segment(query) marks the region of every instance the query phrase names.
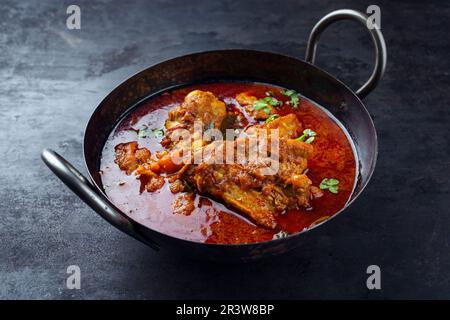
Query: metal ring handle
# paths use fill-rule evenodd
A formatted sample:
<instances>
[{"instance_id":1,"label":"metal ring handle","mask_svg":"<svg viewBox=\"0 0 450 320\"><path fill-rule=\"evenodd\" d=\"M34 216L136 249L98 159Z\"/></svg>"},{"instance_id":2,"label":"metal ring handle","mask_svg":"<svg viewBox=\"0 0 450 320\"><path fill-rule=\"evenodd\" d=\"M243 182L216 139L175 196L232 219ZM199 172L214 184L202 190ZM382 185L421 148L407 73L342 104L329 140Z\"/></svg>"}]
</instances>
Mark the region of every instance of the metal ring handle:
<instances>
[{"instance_id":1,"label":"metal ring handle","mask_svg":"<svg viewBox=\"0 0 450 320\"><path fill-rule=\"evenodd\" d=\"M306 51L305 60L310 63L314 64L317 46L320 37L322 33L328 26L337 21L344 20L351 20L356 21L364 25L369 31L375 46L375 65L372 74L366 83L355 92L361 99L368 95L376 86L384 74L387 58L387 53L384 38L379 28L374 27L369 29L368 25L368 16L358 11L347 9L340 9L342 10L337 10L330 13L321 19L313 28L309 37Z\"/></svg>"},{"instance_id":2,"label":"metal ring handle","mask_svg":"<svg viewBox=\"0 0 450 320\"><path fill-rule=\"evenodd\" d=\"M110 201L96 191L90 182L66 160L53 150L45 149L42 152L41 157L44 162L61 181L65 184L88 205L101 216L110 223L120 230L126 233L136 239L148 245L157 251L160 247L155 243L141 236L135 229L131 221L129 220L110 203Z\"/></svg>"}]
</instances>

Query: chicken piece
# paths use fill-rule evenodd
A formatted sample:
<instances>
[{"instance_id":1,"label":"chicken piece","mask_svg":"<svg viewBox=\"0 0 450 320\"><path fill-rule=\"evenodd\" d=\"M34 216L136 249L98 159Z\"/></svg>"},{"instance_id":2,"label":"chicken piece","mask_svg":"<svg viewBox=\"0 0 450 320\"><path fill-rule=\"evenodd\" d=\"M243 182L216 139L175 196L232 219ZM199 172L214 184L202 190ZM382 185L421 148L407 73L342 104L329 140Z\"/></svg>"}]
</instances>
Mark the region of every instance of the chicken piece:
<instances>
[{"instance_id":1,"label":"chicken piece","mask_svg":"<svg viewBox=\"0 0 450 320\"><path fill-rule=\"evenodd\" d=\"M304 207L306 208L310 207L309 201L312 196L311 189L312 185L312 181L304 174L299 175L294 175L290 181L291 184L286 185L285 193L289 199L289 203L288 208L294 208Z\"/></svg>"},{"instance_id":2,"label":"chicken piece","mask_svg":"<svg viewBox=\"0 0 450 320\"><path fill-rule=\"evenodd\" d=\"M289 138L293 139L301 135L302 130L302 126L296 115L293 113L288 114L288 115L277 118L268 123L264 123L260 125L255 125L250 127L245 131L247 135L252 136L256 134L257 130L268 129L268 134L270 134L270 130L278 130L278 136L281 138Z\"/></svg>"},{"instance_id":3,"label":"chicken piece","mask_svg":"<svg viewBox=\"0 0 450 320\"><path fill-rule=\"evenodd\" d=\"M178 154L179 150L181 150L181 145L170 152L164 152L162 156L155 162L154 167L154 172L160 173L162 172L171 174L172 173L176 172L181 169L184 165L183 163L179 163L176 161L174 161L174 157ZM188 145L187 148L189 147Z\"/></svg>"},{"instance_id":4,"label":"chicken piece","mask_svg":"<svg viewBox=\"0 0 450 320\"><path fill-rule=\"evenodd\" d=\"M167 120L165 124L166 129L170 130L175 128L186 128L191 131L195 121L201 121L203 126L202 129L206 129L213 128L220 129L222 122L225 118L227 113L225 104L214 96L211 92L198 90L193 90L185 98L182 104L174 108L169 112Z\"/></svg>"},{"instance_id":5,"label":"chicken piece","mask_svg":"<svg viewBox=\"0 0 450 320\"><path fill-rule=\"evenodd\" d=\"M188 216L195 210L195 194L191 192L187 192L185 193L179 194L175 199L172 204L173 212L175 214L179 214L183 215Z\"/></svg>"},{"instance_id":6,"label":"chicken piece","mask_svg":"<svg viewBox=\"0 0 450 320\"><path fill-rule=\"evenodd\" d=\"M169 177L169 182L171 182L170 186L169 187L170 191L174 194L179 193L185 190L185 188L184 184L182 180L178 179L178 175L175 176L176 180L172 181L170 181L171 177L170 179Z\"/></svg>"},{"instance_id":7,"label":"chicken piece","mask_svg":"<svg viewBox=\"0 0 450 320\"><path fill-rule=\"evenodd\" d=\"M121 170L126 171L127 175L129 175L138 168L138 166L149 161L151 154L149 150L145 148L138 148L138 143L135 141L131 142L118 144L115 148L115 162Z\"/></svg>"},{"instance_id":8,"label":"chicken piece","mask_svg":"<svg viewBox=\"0 0 450 320\"><path fill-rule=\"evenodd\" d=\"M152 169L155 163L151 159L151 154L149 150L145 148L138 148L138 143L134 141L132 142L118 144L115 148L116 156L115 163L117 163L120 169L125 171L127 175L133 174L138 175L141 183L140 190L141 194L145 190L152 192L159 190L163 186L165 182L164 178L155 173Z\"/></svg>"},{"instance_id":9,"label":"chicken piece","mask_svg":"<svg viewBox=\"0 0 450 320\"><path fill-rule=\"evenodd\" d=\"M241 93L236 96L236 100L240 105L244 107L248 114L252 116L254 119L259 120L266 120L270 115L275 113L273 106L267 105L267 107L263 109L254 109L254 103L258 100L255 96L251 96L248 92L244 92L242 93Z\"/></svg>"},{"instance_id":10,"label":"chicken piece","mask_svg":"<svg viewBox=\"0 0 450 320\"><path fill-rule=\"evenodd\" d=\"M296 175L300 175L304 172L307 167L307 160L312 154L314 149L313 149L312 145L298 140L292 139L280 139L279 148L279 169L277 175L284 183L289 184L293 184L291 181L292 177Z\"/></svg>"},{"instance_id":11,"label":"chicken piece","mask_svg":"<svg viewBox=\"0 0 450 320\"><path fill-rule=\"evenodd\" d=\"M280 184L284 186L285 192L290 199L289 208L302 207L309 207L309 201L311 197L311 190L312 182L304 173L307 167L307 159L313 154L313 148L311 145L304 142L292 139L281 139L286 142L279 144L279 168L277 174L277 178Z\"/></svg>"},{"instance_id":12,"label":"chicken piece","mask_svg":"<svg viewBox=\"0 0 450 320\"><path fill-rule=\"evenodd\" d=\"M139 175L139 179L141 183L140 190L141 194L145 189L149 192L154 192L162 188L165 183L165 178L157 174L152 171L150 165L146 163L147 164L140 165L136 170L136 175Z\"/></svg>"},{"instance_id":13,"label":"chicken piece","mask_svg":"<svg viewBox=\"0 0 450 320\"><path fill-rule=\"evenodd\" d=\"M234 165L207 164L203 163L196 166L191 166L190 170L187 170L185 178L194 185L198 192L210 195L218 199L222 199L225 203L236 209L249 217L259 225L271 229L276 228L276 221L273 213L276 209L272 202L269 198L256 190L262 187L262 182L251 176L246 170L244 166ZM247 188L243 185L247 184ZM250 184L252 188L248 187Z\"/></svg>"},{"instance_id":14,"label":"chicken piece","mask_svg":"<svg viewBox=\"0 0 450 320\"><path fill-rule=\"evenodd\" d=\"M257 100L258 99L254 96L252 96L247 92L241 92L243 93L239 93L236 97L237 102L242 106L252 106Z\"/></svg>"},{"instance_id":15,"label":"chicken piece","mask_svg":"<svg viewBox=\"0 0 450 320\"><path fill-rule=\"evenodd\" d=\"M304 173L307 166L307 159L313 151L312 146L303 142L291 139L279 138L277 142L280 148L266 158L263 157L256 162L243 164L236 163L230 164L223 164L205 161L198 165L189 165L181 171L181 176L200 193L207 194L222 200L227 204L241 212L259 225L271 229L276 228L276 216L288 208L309 207L311 181ZM279 160L279 167L277 172L271 176L260 173L269 166L269 156L276 156ZM214 148L220 152L225 152L224 142L214 142L203 148L204 150ZM236 152L238 143L247 143L250 138L244 137L228 143L233 143ZM250 148L246 148L247 156Z\"/></svg>"},{"instance_id":16,"label":"chicken piece","mask_svg":"<svg viewBox=\"0 0 450 320\"><path fill-rule=\"evenodd\" d=\"M161 171L168 173L173 173L181 169L184 164L179 161L174 161L175 158L181 158L185 150L193 151L205 145L209 141L202 140L201 136L205 130L212 129L220 129L223 121L226 117L227 113L226 107L224 103L216 98L212 93L198 90L194 90L186 96L183 103L170 111L165 125L167 130L162 143L164 147L168 150L157 162ZM190 132L190 139L173 141L170 137L179 129L184 129ZM194 131L194 124L197 122L201 124L201 132Z\"/></svg>"},{"instance_id":17,"label":"chicken piece","mask_svg":"<svg viewBox=\"0 0 450 320\"><path fill-rule=\"evenodd\" d=\"M267 103L264 108L259 109L255 109L255 102L259 100L254 96L251 95L247 92L241 92L236 97L236 101L243 107L244 107L248 114L257 120L265 120L271 115L277 113L275 107ZM277 101L274 97L271 101ZM269 97L264 98L269 100Z\"/></svg>"}]
</instances>

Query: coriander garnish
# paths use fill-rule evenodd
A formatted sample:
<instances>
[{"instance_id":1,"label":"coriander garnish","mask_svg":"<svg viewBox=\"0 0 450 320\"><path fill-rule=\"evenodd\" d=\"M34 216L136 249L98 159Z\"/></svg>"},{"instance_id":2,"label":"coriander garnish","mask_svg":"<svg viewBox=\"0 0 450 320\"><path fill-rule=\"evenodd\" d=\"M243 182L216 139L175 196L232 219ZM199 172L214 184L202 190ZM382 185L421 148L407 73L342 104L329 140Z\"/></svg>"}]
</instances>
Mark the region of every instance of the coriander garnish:
<instances>
[{"instance_id":1,"label":"coriander garnish","mask_svg":"<svg viewBox=\"0 0 450 320\"><path fill-rule=\"evenodd\" d=\"M148 128L145 124L143 127L138 130L138 138L145 138L147 135L147 130Z\"/></svg>"},{"instance_id":2,"label":"coriander garnish","mask_svg":"<svg viewBox=\"0 0 450 320\"><path fill-rule=\"evenodd\" d=\"M310 144L315 140L316 132L310 129L306 129L303 131L303 135L297 138L296 140L303 141L309 144ZM306 138L306 142L305 140Z\"/></svg>"},{"instance_id":3,"label":"coriander garnish","mask_svg":"<svg viewBox=\"0 0 450 320\"><path fill-rule=\"evenodd\" d=\"M153 134L156 138L162 138L164 135L164 130L162 129L156 129L152 130Z\"/></svg>"},{"instance_id":4,"label":"coriander garnish","mask_svg":"<svg viewBox=\"0 0 450 320\"><path fill-rule=\"evenodd\" d=\"M148 126L144 125L141 129L138 130L138 138L144 138L148 137L149 130ZM164 136L164 130L160 128L156 128L158 129L150 129L151 132L155 138L160 138Z\"/></svg>"},{"instance_id":5,"label":"coriander garnish","mask_svg":"<svg viewBox=\"0 0 450 320\"><path fill-rule=\"evenodd\" d=\"M320 189L324 190L328 189L331 193L336 194L338 193L339 187L339 180L332 178L324 178L320 184L320 186L319 184Z\"/></svg>"},{"instance_id":6,"label":"coriander garnish","mask_svg":"<svg viewBox=\"0 0 450 320\"><path fill-rule=\"evenodd\" d=\"M282 102L271 96L267 96L269 97L262 98L261 100L271 105L272 106L278 106L282 105Z\"/></svg>"},{"instance_id":7,"label":"coriander garnish","mask_svg":"<svg viewBox=\"0 0 450 320\"><path fill-rule=\"evenodd\" d=\"M253 103L253 109L256 110L261 110L261 109L268 114L270 114L272 105L273 106L281 106L282 104L282 102L271 96L267 96L267 97L257 100Z\"/></svg>"},{"instance_id":8,"label":"coriander garnish","mask_svg":"<svg viewBox=\"0 0 450 320\"><path fill-rule=\"evenodd\" d=\"M268 123L280 117L278 114L273 114L271 115L267 118L265 122Z\"/></svg>"},{"instance_id":9,"label":"coriander garnish","mask_svg":"<svg viewBox=\"0 0 450 320\"><path fill-rule=\"evenodd\" d=\"M290 104L291 104L293 108L297 108L299 103L299 96L297 92L293 90L281 90L281 94L282 94L290 98Z\"/></svg>"}]
</instances>

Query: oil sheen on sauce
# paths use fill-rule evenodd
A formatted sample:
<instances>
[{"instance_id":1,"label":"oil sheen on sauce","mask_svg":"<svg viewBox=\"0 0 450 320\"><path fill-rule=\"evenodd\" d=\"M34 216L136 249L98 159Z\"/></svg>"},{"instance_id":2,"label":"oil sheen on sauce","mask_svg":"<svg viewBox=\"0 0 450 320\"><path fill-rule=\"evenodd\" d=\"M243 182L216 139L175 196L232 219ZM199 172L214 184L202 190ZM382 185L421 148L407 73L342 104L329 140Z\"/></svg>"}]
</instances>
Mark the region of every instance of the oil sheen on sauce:
<instances>
[{"instance_id":1,"label":"oil sheen on sauce","mask_svg":"<svg viewBox=\"0 0 450 320\"><path fill-rule=\"evenodd\" d=\"M279 229L269 230L257 226L238 213L218 202L204 196L196 195L195 202L196 208L190 215L174 214L172 204L176 197L169 189L167 181L163 188L153 193L146 192L140 193L140 181L133 175L127 175L115 164L115 145L136 140L140 147L147 147L152 153L163 150L158 137L151 135L144 138L138 137L137 129L145 125L151 128L164 128L164 123L170 109L183 101L184 97L191 91L197 89L211 92L227 104L227 108L234 109L234 97L241 92L248 92L261 99L267 91L273 91L278 100L289 101L288 97L279 94L280 88L264 84L232 82L193 85L168 91L146 100L137 106L133 111L123 118L110 135L104 147L101 162L101 174L104 190L111 201L132 219L150 228L175 237L198 242L231 244L257 242L271 240L276 233L282 230L292 234L303 230L327 219L344 207L349 199L354 187L356 172L356 161L352 146L343 130L327 113L305 98L301 97L298 109L285 104L279 111L280 116L294 112L298 117L304 128L309 128L318 133L313 143L315 153L308 160L308 176L317 187L324 178L335 178L339 180L339 194L333 194L325 189L322 197L311 201L312 207L308 209L292 210L278 216L277 220ZM251 119L247 119L249 125L256 123Z\"/></svg>"}]
</instances>

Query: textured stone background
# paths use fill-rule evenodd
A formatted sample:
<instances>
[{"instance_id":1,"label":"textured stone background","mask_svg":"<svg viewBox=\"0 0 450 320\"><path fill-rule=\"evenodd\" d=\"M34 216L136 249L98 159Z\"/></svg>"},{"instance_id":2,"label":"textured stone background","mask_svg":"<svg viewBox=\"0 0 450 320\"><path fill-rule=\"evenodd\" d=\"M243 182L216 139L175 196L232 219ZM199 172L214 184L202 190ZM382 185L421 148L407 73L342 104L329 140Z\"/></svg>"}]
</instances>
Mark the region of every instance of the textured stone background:
<instances>
[{"instance_id":1,"label":"textured stone background","mask_svg":"<svg viewBox=\"0 0 450 320\"><path fill-rule=\"evenodd\" d=\"M342 216L317 230L320 235L301 249L273 260L254 264L230 266L183 261L167 254L153 251L110 226L65 188L38 159L41 149L48 146L60 152L84 172L81 141L88 118L101 99L119 83L142 68L171 57L202 50L225 48L245 48L270 50L303 58L308 33L317 20L332 10L347 7L364 11L369 2L353 1L162 1L22 1L2 0L0 7L0 213L0 298L359 298L450 298L449 166L449 51L450 3L441 1L413 2L376 1L382 9L382 26L389 53L387 72L381 84L365 101L374 118L380 141L380 155L375 175L363 195ZM365 31L353 22L336 24L324 34L319 50L318 64L355 88L368 78L372 64L372 44ZM366 266L377 263L382 269L382 290L374 293L365 289ZM66 7L74 2L82 8L82 29L77 31L66 30ZM78 264L82 271L82 290L65 290L66 266Z\"/></svg>"}]
</instances>

